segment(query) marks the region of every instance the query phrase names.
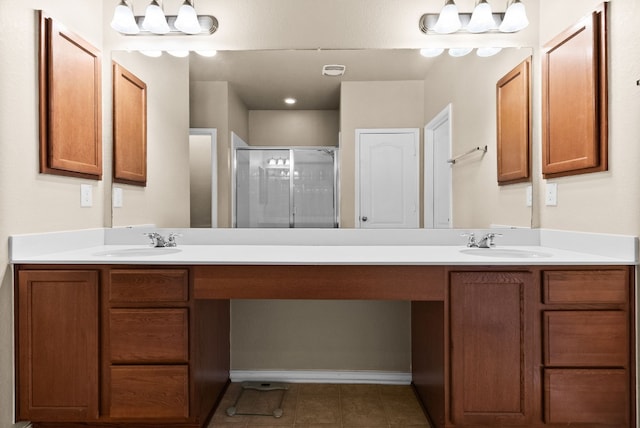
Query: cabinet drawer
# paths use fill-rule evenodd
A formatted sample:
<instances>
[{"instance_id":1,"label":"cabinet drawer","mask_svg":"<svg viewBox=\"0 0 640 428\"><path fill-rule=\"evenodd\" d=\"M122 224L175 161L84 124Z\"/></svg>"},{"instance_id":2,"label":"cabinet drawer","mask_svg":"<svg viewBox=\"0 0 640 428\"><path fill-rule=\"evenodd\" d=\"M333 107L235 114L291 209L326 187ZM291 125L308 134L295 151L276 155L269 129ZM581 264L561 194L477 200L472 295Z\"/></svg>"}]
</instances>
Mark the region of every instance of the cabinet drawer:
<instances>
[{"instance_id":1,"label":"cabinet drawer","mask_svg":"<svg viewBox=\"0 0 640 428\"><path fill-rule=\"evenodd\" d=\"M596 369L592 370L548 369L544 372L545 391L545 423L567 424L578 423L601 424L605 426L629 426L629 403L628 376L625 370L610 370Z\"/></svg>"},{"instance_id":2,"label":"cabinet drawer","mask_svg":"<svg viewBox=\"0 0 640 428\"><path fill-rule=\"evenodd\" d=\"M593 366L622 367L627 365L629 351L628 346L628 336L627 317L625 312L615 311L558 311L558 312L544 312L545 356L545 364L549 366L576 366L580 367Z\"/></svg>"},{"instance_id":3,"label":"cabinet drawer","mask_svg":"<svg viewBox=\"0 0 640 428\"><path fill-rule=\"evenodd\" d=\"M143 363L147 362L162 363L186 363L188 359L188 311L185 307L175 309L111 309L109 318L110 324L110 351L112 363Z\"/></svg>"},{"instance_id":4,"label":"cabinet drawer","mask_svg":"<svg viewBox=\"0 0 640 428\"><path fill-rule=\"evenodd\" d=\"M543 278L544 286L544 303L551 304L562 304L566 303L581 304L619 304L628 302L627 270L618 270L561 271L546 271Z\"/></svg>"},{"instance_id":5,"label":"cabinet drawer","mask_svg":"<svg viewBox=\"0 0 640 428\"><path fill-rule=\"evenodd\" d=\"M141 269L121 270L119 269L110 271L110 280L109 299L112 303L145 302L186 302L188 299L188 270L184 269Z\"/></svg>"},{"instance_id":6,"label":"cabinet drawer","mask_svg":"<svg viewBox=\"0 0 640 428\"><path fill-rule=\"evenodd\" d=\"M109 417L119 419L183 419L189 416L188 370L187 366L112 366L110 372L111 383L110 394Z\"/></svg>"}]
</instances>

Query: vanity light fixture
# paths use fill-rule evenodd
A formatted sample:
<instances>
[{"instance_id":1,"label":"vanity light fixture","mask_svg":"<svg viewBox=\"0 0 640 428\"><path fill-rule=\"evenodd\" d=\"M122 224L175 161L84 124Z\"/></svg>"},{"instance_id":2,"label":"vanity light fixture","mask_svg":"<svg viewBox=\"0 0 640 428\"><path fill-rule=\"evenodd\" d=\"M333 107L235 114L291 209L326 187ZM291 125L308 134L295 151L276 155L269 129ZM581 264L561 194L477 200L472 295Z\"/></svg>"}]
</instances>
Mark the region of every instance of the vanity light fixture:
<instances>
[{"instance_id":1,"label":"vanity light fixture","mask_svg":"<svg viewBox=\"0 0 640 428\"><path fill-rule=\"evenodd\" d=\"M286 98L285 97L284 101L286 104L291 105L295 104L298 101L294 98L290 97Z\"/></svg>"},{"instance_id":2,"label":"vanity light fixture","mask_svg":"<svg viewBox=\"0 0 640 428\"><path fill-rule=\"evenodd\" d=\"M145 10L145 16L135 16L131 0L120 0L115 10L111 24L113 29L124 35L142 35L146 36L153 35L211 35L218 29L218 22L216 18L210 15L197 15L194 6L194 0L184 0L178 11L178 15L165 15L162 4L162 0L151 0Z\"/></svg>"},{"instance_id":3,"label":"vanity light fixture","mask_svg":"<svg viewBox=\"0 0 640 428\"><path fill-rule=\"evenodd\" d=\"M505 13L493 13L488 0L478 0L472 13L459 13L454 0L446 0L445 5L439 13L427 13L421 16L418 27L425 33L450 34L459 31L474 33L483 33L499 31L506 33L514 33L527 27L529 23L526 14L525 7L521 0L509 0L508 6Z\"/></svg>"}]
</instances>

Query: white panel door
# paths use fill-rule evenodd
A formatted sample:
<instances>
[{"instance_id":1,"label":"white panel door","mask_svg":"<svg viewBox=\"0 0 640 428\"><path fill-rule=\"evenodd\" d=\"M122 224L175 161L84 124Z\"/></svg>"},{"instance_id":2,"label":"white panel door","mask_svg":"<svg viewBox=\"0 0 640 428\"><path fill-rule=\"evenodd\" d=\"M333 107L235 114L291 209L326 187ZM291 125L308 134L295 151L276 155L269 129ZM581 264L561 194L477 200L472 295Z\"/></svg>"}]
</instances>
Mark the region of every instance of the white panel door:
<instances>
[{"instance_id":1,"label":"white panel door","mask_svg":"<svg viewBox=\"0 0 640 428\"><path fill-rule=\"evenodd\" d=\"M447 161L451 156L451 105L449 105L429 122L425 127L425 175L424 198L425 209L424 216L424 228L452 228L452 164Z\"/></svg>"},{"instance_id":2,"label":"white panel door","mask_svg":"<svg viewBox=\"0 0 640 428\"><path fill-rule=\"evenodd\" d=\"M419 228L419 172L418 151L419 129L390 129L388 130L356 130L357 151L356 216L356 226L363 228Z\"/></svg>"}]
</instances>

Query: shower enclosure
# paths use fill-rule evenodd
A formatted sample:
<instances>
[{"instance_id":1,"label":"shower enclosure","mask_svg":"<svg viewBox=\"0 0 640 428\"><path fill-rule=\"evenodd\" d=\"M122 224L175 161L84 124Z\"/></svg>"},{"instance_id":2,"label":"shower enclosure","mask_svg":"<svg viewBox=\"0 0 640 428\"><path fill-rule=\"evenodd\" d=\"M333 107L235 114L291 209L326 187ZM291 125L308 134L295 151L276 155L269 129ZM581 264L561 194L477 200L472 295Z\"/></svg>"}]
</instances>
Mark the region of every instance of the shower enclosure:
<instances>
[{"instance_id":1,"label":"shower enclosure","mask_svg":"<svg viewBox=\"0 0 640 428\"><path fill-rule=\"evenodd\" d=\"M333 228L338 226L337 217L337 147L302 147L288 148L242 147L235 149L234 174L234 227L243 228Z\"/></svg>"}]
</instances>

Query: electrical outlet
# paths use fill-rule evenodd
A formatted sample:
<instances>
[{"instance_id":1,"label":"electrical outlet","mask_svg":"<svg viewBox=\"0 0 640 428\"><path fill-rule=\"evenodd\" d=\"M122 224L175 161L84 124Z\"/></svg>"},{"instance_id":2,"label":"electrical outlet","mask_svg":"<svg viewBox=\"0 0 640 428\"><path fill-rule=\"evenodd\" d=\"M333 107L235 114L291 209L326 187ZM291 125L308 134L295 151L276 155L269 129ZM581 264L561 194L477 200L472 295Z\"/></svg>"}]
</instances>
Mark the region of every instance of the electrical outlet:
<instances>
[{"instance_id":1,"label":"electrical outlet","mask_svg":"<svg viewBox=\"0 0 640 428\"><path fill-rule=\"evenodd\" d=\"M83 207L91 207L92 205L92 185L85 184L81 184L80 187L81 194L80 197L80 206Z\"/></svg>"},{"instance_id":2,"label":"electrical outlet","mask_svg":"<svg viewBox=\"0 0 640 428\"><path fill-rule=\"evenodd\" d=\"M119 208L123 207L123 189L118 187L114 187L113 190L112 199L112 203L114 208Z\"/></svg>"},{"instance_id":3,"label":"electrical outlet","mask_svg":"<svg viewBox=\"0 0 640 428\"><path fill-rule=\"evenodd\" d=\"M545 202L546 206L557 206L557 183L546 183L545 192Z\"/></svg>"}]
</instances>

